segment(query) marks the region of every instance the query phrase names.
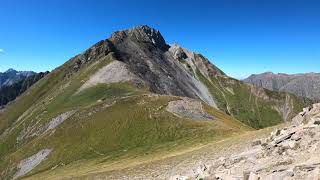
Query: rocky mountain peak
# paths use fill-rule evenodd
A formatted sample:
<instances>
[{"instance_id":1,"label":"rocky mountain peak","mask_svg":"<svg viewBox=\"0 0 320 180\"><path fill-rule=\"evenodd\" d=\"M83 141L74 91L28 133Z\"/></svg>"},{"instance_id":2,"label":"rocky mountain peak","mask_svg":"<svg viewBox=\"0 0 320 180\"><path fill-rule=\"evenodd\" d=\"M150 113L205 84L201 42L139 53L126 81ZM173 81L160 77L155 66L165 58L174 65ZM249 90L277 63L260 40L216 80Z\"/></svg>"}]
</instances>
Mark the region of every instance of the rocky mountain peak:
<instances>
[{"instance_id":1,"label":"rocky mountain peak","mask_svg":"<svg viewBox=\"0 0 320 180\"><path fill-rule=\"evenodd\" d=\"M274 75L274 73L270 71L268 71L263 74L267 75Z\"/></svg>"},{"instance_id":2,"label":"rocky mountain peak","mask_svg":"<svg viewBox=\"0 0 320 180\"><path fill-rule=\"evenodd\" d=\"M121 31L118 31L112 34L111 39L111 40L116 41L122 41L127 38L131 38L130 39L138 42L141 43L153 44L155 46L165 51L166 50L169 48L159 30L157 30L146 25L140 25L133 28Z\"/></svg>"},{"instance_id":3,"label":"rocky mountain peak","mask_svg":"<svg viewBox=\"0 0 320 180\"><path fill-rule=\"evenodd\" d=\"M11 68L4 72L0 72L0 89L3 86L9 86L21 80L36 74L35 72L29 71L18 71L14 69Z\"/></svg>"},{"instance_id":4,"label":"rocky mountain peak","mask_svg":"<svg viewBox=\"0 0 320 180\"><path fill-rule=\"evenodd\" d=\"M11 75L12 76L16 76L14 75L21 76L26 76L26 77L36 74L35 72L31 71L18 71L12 68L9 68L9 69L2 73L3 74L5 74L9 76Z\"/></svg>"},{"instance_id":5,"label":"rocky mountain peak","mask_svg":"<svg viewBox=\"0 0 320 180\"><path fill-rule=\"evenodd\" d=\"M6 71L4 72L7 73L16 73L18 71L14 70L16 69L10 68Z\"/></svg>"},{"instance_id":6,"label":"rocky mountain peak","mask_svg":"<svg viewBox=\"0 0 320 180\"><path fill-rule=\"evenodd\" d=\"M188 57L187 53L188 53L190 57L191 55L191 53L185 51L179 44L176 43L172 45L169 50L173 55L174 58L180 60L189 58Z\"/></svg>"}]
</instances>

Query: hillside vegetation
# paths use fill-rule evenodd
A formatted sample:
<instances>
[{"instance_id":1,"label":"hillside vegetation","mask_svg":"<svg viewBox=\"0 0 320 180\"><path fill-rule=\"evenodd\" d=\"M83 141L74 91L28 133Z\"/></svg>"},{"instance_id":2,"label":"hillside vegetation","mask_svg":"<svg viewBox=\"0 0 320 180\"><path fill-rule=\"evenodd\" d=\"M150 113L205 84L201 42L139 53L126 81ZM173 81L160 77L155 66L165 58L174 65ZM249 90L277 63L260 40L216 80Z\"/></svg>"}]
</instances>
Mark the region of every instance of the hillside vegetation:
<instances>
[{"instance_id":1,"label":"hillside vegetation","mask_svg":"<svg viewBox=\"0 0 320 180\"><path fill-rule=\"evenodd\" d=\"M242 82L229 77L211 77L208 81L202 74L198 72L198 75L202 81L206 84L212 94L218 103L218 107L226 113L232 116L246 124L257 129L275 125L293 118L299 110L311 103L312 101L306 98L298 97L294 95L282 92L274 92L266 89L262 89Z\"/></svg>"},{"instance_id":2,"label":"hillside vegetation","mask_svg":"<svg viewBox=\"0 0 320 180\"><path fill-rule=\"evenodd\" d=\"M195 144L225 137L250 129L236 120L209 106L204 103L203 105L208 113L215 117L215 121L201 120L196 120L178 117L166 111L167 102L178 100L180 97L162 96L148 93L145 87L136 88L129 83L102 84L77 92L83 80L89 77L91 73L111 62L113 58L111 54L95 63L89 64L81 71L72 73L70 77L65 76L69 71L68 64L54 71L36 84L22 96L1 113L1 124L0 155L1 161L0 166L2 177L12 178L15 174L17 165L21 160L29 157L44 149L53 149L48 158L30 174L44 171L56 167L62 167L73 162L80 160L100 158L102 162L113 160L117 157L132 155L137 156L163 148L169 148L171 143L173 149L184 144ZM45 130L52 119L66 112L74 111L67 121L49 131Z\"/></svg>"},{"instance_id":3,"label":"hillside vegetation","mask_svg":"<svg viewBox=\"0 0 320 180\"><path fill-rule=\"evenodd\" d=\"M200 54L188 51L176 45L170 47L165 42L159 31L145 26L139 26L132 29L116 32L109 39L99 42L81 54L76 56L41 79L18 98L0 112L0 176L4 179L27 177L41 173L51 173L64 170L79 163L84 168L85 164L114 163L123 159L138 158L150 154L157 154L162 156L164 151L173 152L210 142L219 140L258 128L274 125L287 120L309 102L305 100L286 93L278 93L251 86L229 77ZM168 104L174 104L173 111L168 109ZM68 177L77 175L70 173Z\"/></svg>"}]
</instances>

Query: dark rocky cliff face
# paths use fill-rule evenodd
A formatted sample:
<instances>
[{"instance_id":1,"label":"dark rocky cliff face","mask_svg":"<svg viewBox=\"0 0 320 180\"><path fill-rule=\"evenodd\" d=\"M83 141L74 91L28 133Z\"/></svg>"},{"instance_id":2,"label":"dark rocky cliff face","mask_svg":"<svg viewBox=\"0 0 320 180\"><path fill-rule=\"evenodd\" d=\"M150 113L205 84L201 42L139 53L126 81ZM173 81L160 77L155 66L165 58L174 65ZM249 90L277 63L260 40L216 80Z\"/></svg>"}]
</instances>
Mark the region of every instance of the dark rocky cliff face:
<instances>
[{"instance_id":1,"label":"dark rocky cliff face","mask_svg":"<svg viewBox=\"0 0 320 180\"><path fill-rule=\"evenodd\" d=\"M28 73L28 75L19 77L19 80L17 80L13 81L8 84L4 85L0 88L0 107L5 105L11 101L15 100L15 99L29 88L35 83L49 73L49 72L34 73L32 72L33 73ZM15 75L16 73L18 71L15 71Z\"/></svg>"},{"instance_id":2,"label":"dark rocky cliff face","mask_svg":"<svg viewBox=\"0 0 320 180\"><path fill-rule=\"evenodd\" d=\"M70 74L80 70L82 66L89 64L111 53L112 53L116 60L123 62L128 66L129 70L140 78L149 89L153 93L173 95L201 99L210 105L216 107L214 100L206 87L196 76L196 68L201 66L201 71L206 71L206 74L215 75L225 75L221 70L214 66L200 54L189 52L189 56L181 57L177 57L174 55L176 46L171 47L167 44L159 31L147 26L137 26L137 27L130 29L113 33L110 38L99 42L86 51L82 54L77 56L70 61L75 64L70 71ZM190 65L190 63L194 66L192 69Z\"/></svg>"},{"instance_id":3,"label":"dark rocky cliff face","mask_svg":"<svg viewBox=\"0 0 320 180\"><path fill-rule=\"evenodd\" d=\"M250 83L270 90L278 91L282 91L292 93L298 96L306 97L312 99L316 101L319 101L320 97L320 74L318 73L295 74L291 75L285 74L276 74L269 72L268 73L264 73L255 75L251 75L251 76L244 80L244 82Z\"/></svg>"},{"instance_id":4,"label":"dark rocky cliff face","mask_svg":"<svg viewBox=\"0 0 320 180\"><path fill-rule=\"evenodd\" d=\"M129 65L130 70L136 74L146 82L152 92L162 94L166 94L196 98L199 90L196 90L196 85L191 81L192 74L182 67L173 57L168 50L170 46L166 44L159 31L150 28L146 26L140 26L133 29L113 34L110 40L113 43L116 50L116 56L119 60L124 62ZM195 88L195 91L191 90Z\"/></svg>"}]
</instances>

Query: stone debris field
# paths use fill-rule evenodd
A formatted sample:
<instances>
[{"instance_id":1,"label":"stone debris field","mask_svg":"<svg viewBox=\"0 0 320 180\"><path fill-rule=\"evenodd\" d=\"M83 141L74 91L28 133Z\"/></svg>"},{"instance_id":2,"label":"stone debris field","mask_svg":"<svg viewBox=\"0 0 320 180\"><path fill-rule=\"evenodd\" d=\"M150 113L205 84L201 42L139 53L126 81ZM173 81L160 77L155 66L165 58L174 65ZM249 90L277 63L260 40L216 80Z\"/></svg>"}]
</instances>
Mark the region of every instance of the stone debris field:
<instances>
[{"instance_id":1,"label":"stone debris field","mask_svg":"<svg viewBox=\"0 0 320 180\"><path fill-rule=\"evenodd\" d=\"M171 180L201 179L208 180L213 180L217 179L226 180L283 180L292 180L290 179L300 180L304 179L311 180L320 180L320 104L314 104L313 107L306 108L293 119L291 124L284 128L273 131L267 138L254 140L249 148L233 154L227 157L222 156L214 161L206 164L205 163L201 164L184 174L180 174L170 177Z\"/></svg>"}]
</instances>

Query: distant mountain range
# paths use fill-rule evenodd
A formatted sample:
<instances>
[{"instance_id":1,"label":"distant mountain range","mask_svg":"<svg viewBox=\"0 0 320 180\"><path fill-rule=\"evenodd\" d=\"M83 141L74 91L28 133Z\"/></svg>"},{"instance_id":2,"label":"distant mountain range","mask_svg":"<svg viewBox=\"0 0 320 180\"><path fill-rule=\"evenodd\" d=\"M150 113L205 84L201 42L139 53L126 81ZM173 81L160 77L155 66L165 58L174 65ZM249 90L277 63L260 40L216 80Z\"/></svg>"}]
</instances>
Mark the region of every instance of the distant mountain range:
<instances>
[{"instance_id":1,"label":"distant mountain range","mask_svg":"<svg viewBox=\"0 0 320 180\"><path fill-rule=\"evenodd\" d=\"M4 86L8 86L14 84L14 83L24 79L33 75L37 74L37 73L30 71L17 71L11 68L6 71L2 73L0 71L0 88Z\"/></svg>"},{"instance_id":2,"label":"distant mountain range","mask_svg":"<svg viewBox=\"0 0 320 180\"><path fill-rule=\"evenodd\" d=\"M320 73L314 73L296 74L292 74L292 75L280 73L279 74L275 74L271 72L265 72L267 73L258 74L254 74L244 80L244 82L250 83L260 87L262 87L270 90L287 92L292 93L298 96L306 97L315 100L319 100L320 98Z\"/></svg>"},{"instance_id":3,"label":"distant mountain range","mask_svg":"<svg viewBox=\"0 0 320 180\"><path fill-rule=\"evenodd\" d=\"M31 71L17 71L13 69L8 69L8 70L2 73L0 73L0 107L5 105L11 101L15 99L30 87L36 82L50 72L42 72L38 73Z\"/></svg>"}]
</instances>

